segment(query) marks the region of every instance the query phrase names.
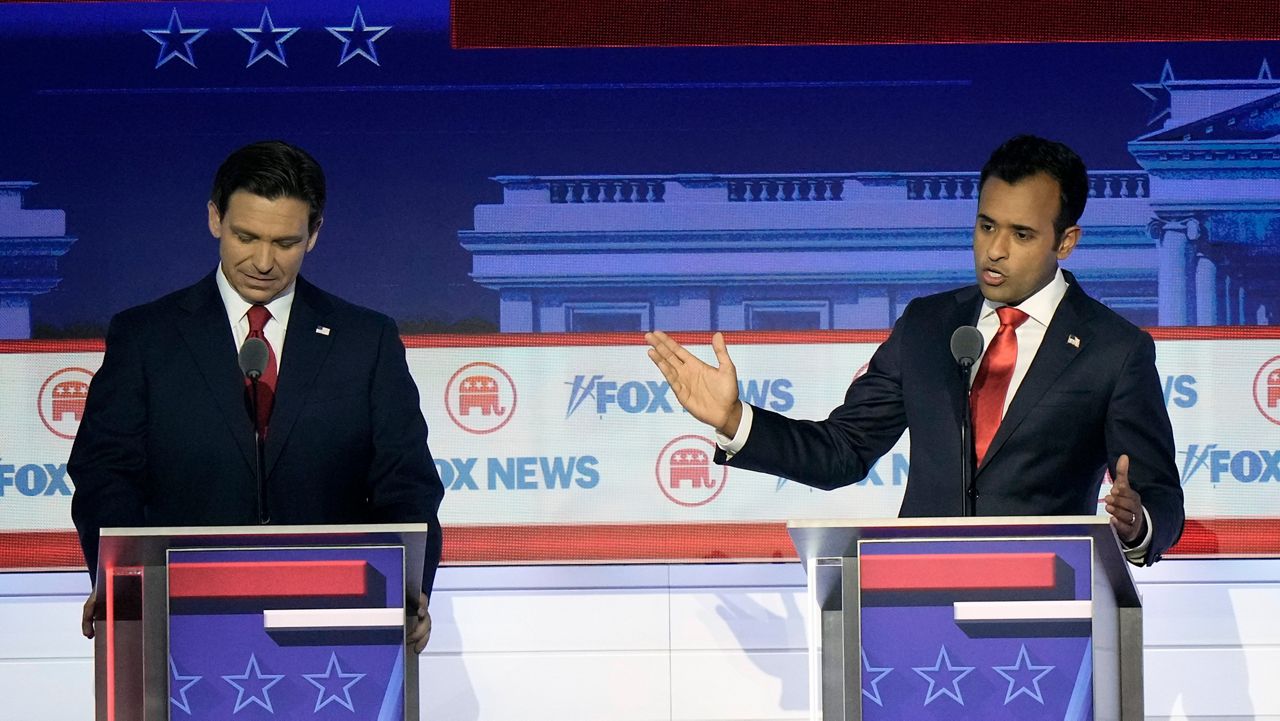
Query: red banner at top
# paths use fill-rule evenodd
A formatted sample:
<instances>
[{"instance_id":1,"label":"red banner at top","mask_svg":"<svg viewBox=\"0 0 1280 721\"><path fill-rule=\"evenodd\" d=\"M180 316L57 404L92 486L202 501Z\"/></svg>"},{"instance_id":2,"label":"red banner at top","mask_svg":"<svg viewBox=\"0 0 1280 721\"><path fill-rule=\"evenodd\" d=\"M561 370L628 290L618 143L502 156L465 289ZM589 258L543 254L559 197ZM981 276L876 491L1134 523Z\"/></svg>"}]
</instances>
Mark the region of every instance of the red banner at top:
<instances>
[{"instance_id":1,"label":"red banner at top","mask_svg":"<svg viewBox=\"0 0 1280 721\"><path fill-rule=\"evenodd\" d=\"M1240 40L1270 40L1280 38L1280 15L1273 0L1223 0L1211 4L1195 0L1132 0L1128 2L1069 0L1030 3L1020 0L909 0L905 3L834 0L792 0L779 2L626 0L452 0L452 45L458 49L479 48L918 44L967 44L1070 42L1166 42Z\"/></svg>"}]
</instances>

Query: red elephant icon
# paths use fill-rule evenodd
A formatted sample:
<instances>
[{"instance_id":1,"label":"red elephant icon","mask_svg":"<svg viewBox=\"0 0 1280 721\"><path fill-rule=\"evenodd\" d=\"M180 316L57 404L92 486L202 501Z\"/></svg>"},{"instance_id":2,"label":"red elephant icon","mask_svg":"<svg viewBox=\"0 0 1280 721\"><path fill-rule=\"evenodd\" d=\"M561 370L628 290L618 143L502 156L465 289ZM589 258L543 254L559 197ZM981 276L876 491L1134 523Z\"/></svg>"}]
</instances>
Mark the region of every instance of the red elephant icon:
<instances>
[{"instance_id":1,"label":"red elephant icon","mask_svg":"<svg viewBox=\"0 0 1280 721\"><path fill-rule=\"evenodd\" d=\"M478 409L483 416L495 415L501 416L508 412L506 408L500 405L498 384L496 380L486 375L472 375L463 379L459 389L459 414L465 416L470 414L472 409Z\"/></svg>"},{"instance_id":2,"label":"red elephant icon","mask_svg":"<svg viewBox=\"0 0 1280 721\"><path fill-rule=\"evenodd\" d=\"M57 383L52 390L52 420L56 422L62 420L66 414L71 414L77 422L82 419L88 393L89 385L82 381L69 380Z\"/></svg>"},{"instance_id":3,"label":"red elephant icon","mask_svg":"<svg viewBox=\"0 0 1280 721\"><path fill-rule=\"evenodd\" d=\"M709 488L714 487L715 483L709 476L709 458L706 452L699 449L681 449L672 454L669 464L669 483L671 488L681 488L681 481L690 481L693 488Z\"/></svg>"}]
</instances>

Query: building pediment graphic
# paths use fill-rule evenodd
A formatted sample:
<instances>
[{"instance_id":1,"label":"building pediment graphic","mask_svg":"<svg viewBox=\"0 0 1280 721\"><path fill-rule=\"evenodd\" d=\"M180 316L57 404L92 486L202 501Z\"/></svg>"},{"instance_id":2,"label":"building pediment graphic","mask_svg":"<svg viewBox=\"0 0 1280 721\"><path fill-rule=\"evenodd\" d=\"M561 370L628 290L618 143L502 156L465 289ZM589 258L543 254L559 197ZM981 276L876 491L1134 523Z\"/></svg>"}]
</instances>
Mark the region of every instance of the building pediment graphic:
<instances>
[{"instance_id":1,"label":"building pediment graphic","mask_svg":"<svg viewBox=\"0 0 1280 721\"><path fill-rule=\"evenodd\" d=\"M526 176L498 176L504 202L475 206L473 229L459 231L459 241L473 255L472 280L499 293L502 331L792 330L890 327L911 298L974 281L971 239L979 189L977 172L923 172ZM1264 63L1257 78L1242 80L1177 80L1167 63L1158 82L1135 85L1157 104L1152 122L1162 126L1127 144L1142 170L1092 170L1089 201L1082 221L1086 238L1066 263L1090 293L1140 325L1244 325L1274 323L1280 310L1280 86Z\"/></svg>"}]
</instances>

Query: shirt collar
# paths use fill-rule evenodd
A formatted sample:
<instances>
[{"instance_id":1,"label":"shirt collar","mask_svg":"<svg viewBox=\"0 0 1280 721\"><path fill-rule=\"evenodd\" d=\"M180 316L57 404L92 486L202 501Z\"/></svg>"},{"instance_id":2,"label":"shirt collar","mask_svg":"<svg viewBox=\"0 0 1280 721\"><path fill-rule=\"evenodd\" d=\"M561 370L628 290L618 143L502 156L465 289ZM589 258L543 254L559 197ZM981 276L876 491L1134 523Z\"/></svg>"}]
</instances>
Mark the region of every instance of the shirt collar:
<instances>
[{"instance_id":1,"label":"shirt collar","mask_svg":"<svg viewBox=\"0 0 1280 721\"><path fill-rule=\"evenodd\" d=\"M1016 307L1042 326L1047 327L1068 289L1068 285L1062 270L1058 267L1052 280L1044 287L1018 305ZM980 319L995 313L996 309L1007 304L1003 303L996 303L984 298Z\"/></svg>"},{"instance_id":2,"label":"shirt collar","mask_svg":"<svg viewBox=\"0 0 1280 721\"><path fill-rule=\"evenodd\" d=\"M215 272L216 282L225 309L229 318L233 325L238 324L246 315L252 304L239 295L226 278L220 264ZM277 321L286 329L295 293L296 279L279 295L266 304L266 308L271 313L272 319Z\"/></svg>"}]
</instances>

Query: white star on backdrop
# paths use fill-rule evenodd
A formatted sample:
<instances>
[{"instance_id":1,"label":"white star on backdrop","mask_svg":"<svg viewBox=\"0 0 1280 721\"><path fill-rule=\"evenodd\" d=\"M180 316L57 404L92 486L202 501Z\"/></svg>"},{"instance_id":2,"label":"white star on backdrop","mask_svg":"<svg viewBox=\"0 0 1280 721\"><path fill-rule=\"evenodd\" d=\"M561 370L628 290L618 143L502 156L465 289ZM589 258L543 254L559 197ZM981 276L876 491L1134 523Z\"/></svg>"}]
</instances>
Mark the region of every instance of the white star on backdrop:
<instances>
[{"instance_id":1,"label":"white star on backdrop","mask_svg":"<svg viewBox=\"0 0 1280 721\"><path fill-rule=\"evenodd\" d=\"M390 26L370 26L366 24L362 14L361 8L357 5L350 27L325 27L329 32L343 42L342 54L338 66L357 56L361 56L380 67L374 43L392 27Z\"/></svg>"},{"instance_id":2,"label":"white star on backdrop","mask_svg":"<svg viewBox=\"0 0 1280 721\"><path fill-rule=\"evenodd\" d=\"M208 29L183 28L176 7L172 11L168 25L165 29L142 30L146 35L161 45L155 68L159 68L173 58L178 58L195 68L196 66L191 45L205 33Z\"/></svg>"},{"instance_id":3,"label":"white star on backdrop","mask_svg":"<svg viewBox=\"0 0 1280 721\"><path fill-rule=\"evenodd\" d=\"M283 43L300 28L283 28L275 27L268 8L264 8L259 24L257 28L233 28L236 33L252 44L247 65L248 68L264 57L270 57L287 68L287 63Z\"/></svg>"}]
</instances>

